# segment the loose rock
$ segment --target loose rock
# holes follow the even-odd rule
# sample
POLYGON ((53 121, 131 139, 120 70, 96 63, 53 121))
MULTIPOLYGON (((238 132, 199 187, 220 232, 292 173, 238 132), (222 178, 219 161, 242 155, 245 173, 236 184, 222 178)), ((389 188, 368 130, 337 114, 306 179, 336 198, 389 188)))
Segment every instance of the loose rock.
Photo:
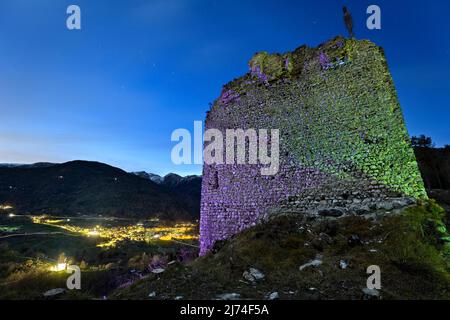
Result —
POLYGON ((316 259, 310 261, 299 267, 300 272, 301 271, 306 268, 309 267, 316 267, 320 266, 323 263, 321 259, 323 258, 319 255, 314 258, 316 259))
POLYGON ((253 282, 257 281, 262 280, 266 277, 265 276, 262 272, 255 268, 250 268, 249 271, 244 271, 243 276, 247 281, 253 282))
POLYGON ((60 288, 57 288, 46 291, 43 295, 45 297, 53 297, 61 294, 66 292, 66 289, 60 288))
POLYGON ((340 260, 339 265, 339 266, 341 269, 345 269, 347 268, 349 264, 348 261, 344 260, 340 260))
POLYGON ((249 271, 250 269, 250 274, 257 280, 261 280, 265 278, 265 276, 262 272, 255 268, 250 268, 249 271))
POLYGON ((155 268, 157 269, 153 269, 151 272, 155 274, 159 274, 164 272, 166 270, 162 268, 155 268))
POLYGON ((364 294, 364 299, 378 299, 380 296, 380 292, 376 289, 363 288, 362 290, 364 294))
POLYGON ((219 300, 239 300, 241 298, 240 294, 236 293, 224 293, 226 294, 221 294, 216 297, 218 301, 219 300))
POLYGON ((273 292, 269 294, 268 297, 269 300, 275 300, 279 299, 279 296, 278 292, 273 292))

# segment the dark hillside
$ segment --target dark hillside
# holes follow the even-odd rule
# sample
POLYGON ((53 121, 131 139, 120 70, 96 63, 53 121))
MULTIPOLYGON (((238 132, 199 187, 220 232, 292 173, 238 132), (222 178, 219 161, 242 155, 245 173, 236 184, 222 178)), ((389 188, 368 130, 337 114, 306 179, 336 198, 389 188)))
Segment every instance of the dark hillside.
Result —
POLYGON ((189 206, 180 201, 168 188, 158 185, 153 182, 108 165, 96 162, 77 161, 50 166, 25 167, 0 167, 0 203, 12 205, 16 213, 63 215, 99 215, 125 217, 156 217, 171 219, 190 219, 198 217, 198 213, 188 209, 189 206))

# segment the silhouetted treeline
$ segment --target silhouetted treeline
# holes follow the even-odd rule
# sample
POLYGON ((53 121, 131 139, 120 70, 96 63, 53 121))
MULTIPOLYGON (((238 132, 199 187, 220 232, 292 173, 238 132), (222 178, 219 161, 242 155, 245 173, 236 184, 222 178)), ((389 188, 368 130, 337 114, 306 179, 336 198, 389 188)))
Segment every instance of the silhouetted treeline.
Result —
POLYGON ((411 141, 411 143, 414 148, 421 147, 426 147, 430 148, 434 147, 434 143, 432 142, 432 138, 424 135, 419 135, 421 136, 412 136, 411 141))
POLYGON ((448 145, 442 148, 435 148, 431 138, 424 135, 417 137, 413 136, 411 140, 424 183, 429 197, 437 200, 449 213, 450 218, 450 146, 448 145))
POLYGON ((450 145, 443 148, 435 148, 424 146, 415 146, 414 149, 415 153, 424 182, 427 189, 450 189, 450 145))

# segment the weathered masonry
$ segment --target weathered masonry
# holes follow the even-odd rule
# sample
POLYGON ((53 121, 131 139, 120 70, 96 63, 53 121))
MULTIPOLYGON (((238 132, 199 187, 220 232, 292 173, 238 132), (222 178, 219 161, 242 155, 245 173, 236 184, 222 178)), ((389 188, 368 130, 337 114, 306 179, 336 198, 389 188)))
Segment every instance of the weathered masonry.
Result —
POLYGON ((299 213, 336 216, 354 213, 361 214, 370 210, 402 207, 419 198, 427 197, 405 125, 394 85, 382 49, 371 42, 338 37, 315 48, 303 46, 292 52, 281 54, 258 53, 250 61, 250 72, 226 85, 220 98, 215 101, 206 119, 206 129, 214 128, 224 131, 229 128, 280 129, 280 168, 278 174, 271 176, 260 175, 260 165, 205 165, 203 171, 201 210, 201 255, 211 248, 216 240, 226 238, 258 222, 260 218, 280 208, 290 208, 299 213))

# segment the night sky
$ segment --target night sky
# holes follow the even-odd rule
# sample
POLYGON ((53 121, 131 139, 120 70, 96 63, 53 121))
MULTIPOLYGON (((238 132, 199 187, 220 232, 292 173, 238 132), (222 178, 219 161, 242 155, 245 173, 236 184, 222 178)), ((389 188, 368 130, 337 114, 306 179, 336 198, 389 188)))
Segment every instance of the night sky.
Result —
POLYGON ((345 32, 342 16, 342 5, 346 4, 354 17, 356 38, 373 40, 384 48, 399 96, 410 135, 425 134, 431 136, 438 146, 450 143, 450 1, 332 1, 238 0, 234 1, 166 0, 145 1, 141 0, 0 0, 0 163, 61 162, 78 159, 101 161, 128 170, 144 170, 161 174, 176 172, 182 174, 201 173, 201 166, 174 166, 170 158, 170 152, 175 143, 170 141, 172 131, 178 128, 193 129, 193 120, 203 120, 209 104, 220 94, 223 84, 246 73, 248 61, 256 51, 282 52, 290 51, 303 44, 315 46, 345 32), (382 12, 382 30, 371 31, 366 28, 366 7, 371 4, 380 5, 382 12), (82 12, 82 30, 69 31, 66 27, 66 8, 71 4, 80 5, 82 12))

